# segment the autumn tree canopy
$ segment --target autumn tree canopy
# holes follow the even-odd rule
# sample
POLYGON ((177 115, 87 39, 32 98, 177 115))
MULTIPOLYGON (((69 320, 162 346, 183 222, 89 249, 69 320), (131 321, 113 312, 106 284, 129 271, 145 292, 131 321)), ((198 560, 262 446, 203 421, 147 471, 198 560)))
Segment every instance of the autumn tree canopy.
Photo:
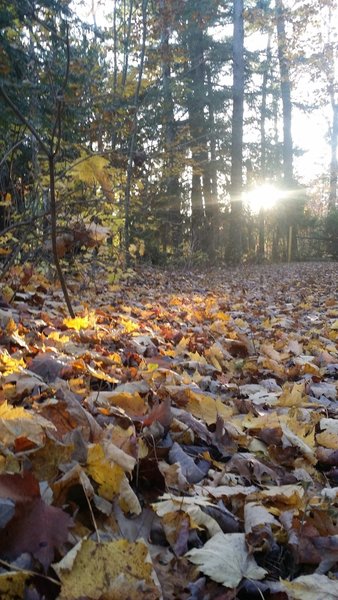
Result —
POLYGON ((1 2, 1 69, 0 217, 3 260, 45 260, 53 224, 48 155, 54 153, 55 203, 57 250, 59 259, 89 245, 88 226, 94 220, 106 229, 110 247, 105 249, 113 261, 141 259, 157 263, 173 262, 177 264, 306 259, 337 256, 337 54, 336 9, 334 1, 312 3, 288 0, 228 3, 173 0, 159 3, 119 1, 104 9, 62 0, 45 0, 38 2, 1 2), (327 120, 322 136, 327 142, 327 155, 322 158, 322 170, 314 180, 298 128, 298 122, 310 123, 321 112, 327 120), (13 245, 19 253, 13 259, 13 245))

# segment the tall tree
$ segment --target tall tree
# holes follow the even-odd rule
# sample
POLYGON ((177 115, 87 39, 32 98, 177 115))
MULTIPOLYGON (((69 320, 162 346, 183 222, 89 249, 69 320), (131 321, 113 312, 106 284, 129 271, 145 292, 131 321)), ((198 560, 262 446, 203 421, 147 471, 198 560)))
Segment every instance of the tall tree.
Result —
POLYGON ((186 34, 187 52, 189 59, 187 66, 187 80, 188 84, 187 97, 187 103, 189 119, 189 130, 191 142, 190 148, 192 157, 191 209, 191 228, 192 242, 194 250, 202 250, 205 242, 205 226, 206 222, 205 207, 203 196, 203 167, 208 159, 205 136, 206 132, 205 115, 204 111, 206 103, 205 78, 205 49, 204 32, 203 9, 201 0, 195 0, 188 5, 186 34))
POLYGON ((280 71, 282 104, 283 110, 283 166, 284 182, 286 186, 292 187, 294 177, 293 172, 293 150, 292 127, 292 109, 291 92, 290 69, 290 62, 288 48, 288 42, 286 34, 285 17, 285 8, 282 0, 276 0, 276 22, 277 32, 278 54, 280 71))
POLYGON ((171 251, 174 256, 178 256, 180 252, 182 229, 182 225, 180 211, 180 188, 178 171, 175 158, 176 129, 175 116, 175 109, 172 89, 173 85, 171 74, 172 50, 170 44, 170 37, 173 27, 175 9, 179 8, 178 3, 169 3, 164 0, 160 0, 159 8, 160 10, 160 44, 162 67, 163 118, 164 134, 164 166, 163 170, 164 178, 164 192, 167 206, 166 211, 171 229, 167 233, 167 240, 171 247, 171 251))
POLYGON ((337 75, 338 63, 338 48, 337 41, 334 41, 333 27, 332 6, 329 6, 328 33, 328 43, 325 49, 327 64, 328 91, 329 95, 332 113, 332 117, 330 131, 330 148, 331 152, 329 193, 328 208, 330 210, 338 209, 337 200, 338 170, 338 158, 337 154, 338 138, 338 79, 337 75))
POLYGON ((124 228, 125 244, 126 257, 128 263, 130 258, 129 251, 130 238, 131 216, 130 211, 131 193, 131 189, 137 139, 138 119, 138 113, 140 101, 140 93, 143 76, 144 67, 147 32, 147 10, 148 0, 142 0, 141 24, 142 22, 141 32, 139 60, 137 80, 134 97, 134 107, 131 133, 128 152, 127 177, 124 202, 124 214, 125 224, 124 228))
POLYGON ((231 208, 230 231, 229 239, 230 243, 230 256, 231 262, 236 263, 240 262, 242 257, 242 196, 243 174, 243 124, 244 102, 244 41, 243 0, 233 0, 233 107, 232 126, 231 149, 231 186, 230 190, 231 202, 231 208))

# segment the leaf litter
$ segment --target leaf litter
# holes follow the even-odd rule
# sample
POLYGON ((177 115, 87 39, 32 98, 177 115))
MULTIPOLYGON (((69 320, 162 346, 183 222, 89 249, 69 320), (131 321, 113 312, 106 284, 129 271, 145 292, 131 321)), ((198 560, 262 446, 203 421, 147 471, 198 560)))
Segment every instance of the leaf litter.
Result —
POLYGON ((110 284, 101 276, 84 290, 75 277, 68 282, 76 303, 76 319, 67 318, 60 289, 33 272, 30 282, 17 291, 15 300, 0 310, 0 430, 1 434, 0 471, 0 595, 7 598, 114 599, 221 600, 264 598, 268 600, 338 598, 338 338, 337 263, 254 267, 207 272, 167 272, 149 268, 131 271, 121 283, 110 284))

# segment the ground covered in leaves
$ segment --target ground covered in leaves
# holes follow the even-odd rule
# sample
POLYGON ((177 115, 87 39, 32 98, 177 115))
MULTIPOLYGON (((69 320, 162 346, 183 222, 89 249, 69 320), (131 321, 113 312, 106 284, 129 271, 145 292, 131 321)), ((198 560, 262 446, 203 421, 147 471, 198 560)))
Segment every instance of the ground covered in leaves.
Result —
POLYGON ((0 596, 8 599, 113 600, 223 600, 263 598, 267 600, 332 600, 338 598, 338 413, 337 392, 338 360, 338 264, 323 263, 222 269, 209 272, 164 272, 148 269, 129 272, 123 281, 107 284, 103 273, 87 284, 68 278, 77 318, 68 318, 60 289, 31 270, 16 269, 4 286, 0 312, 1 335, 0 344, 0 596))

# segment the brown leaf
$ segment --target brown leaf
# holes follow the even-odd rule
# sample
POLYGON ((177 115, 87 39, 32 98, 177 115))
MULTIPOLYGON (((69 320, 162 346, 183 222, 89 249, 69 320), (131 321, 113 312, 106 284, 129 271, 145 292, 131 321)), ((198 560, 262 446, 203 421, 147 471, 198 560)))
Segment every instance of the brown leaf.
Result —
POLYGON ((40 497, 40 492, 38 483, 34 476, 27 472, 22 475, 0 475, 0 496, 11 499, 15 504, 15 513, 13 517, 2 530, 0 541, 0 555, 3 559, 12 561, 25 552, 32 554, 43 566, 46 571, 54 558, 56 549, 61 548, 68 538, 68 531, 72 524, 72 519, 60 509, 46 504, 40 497))

